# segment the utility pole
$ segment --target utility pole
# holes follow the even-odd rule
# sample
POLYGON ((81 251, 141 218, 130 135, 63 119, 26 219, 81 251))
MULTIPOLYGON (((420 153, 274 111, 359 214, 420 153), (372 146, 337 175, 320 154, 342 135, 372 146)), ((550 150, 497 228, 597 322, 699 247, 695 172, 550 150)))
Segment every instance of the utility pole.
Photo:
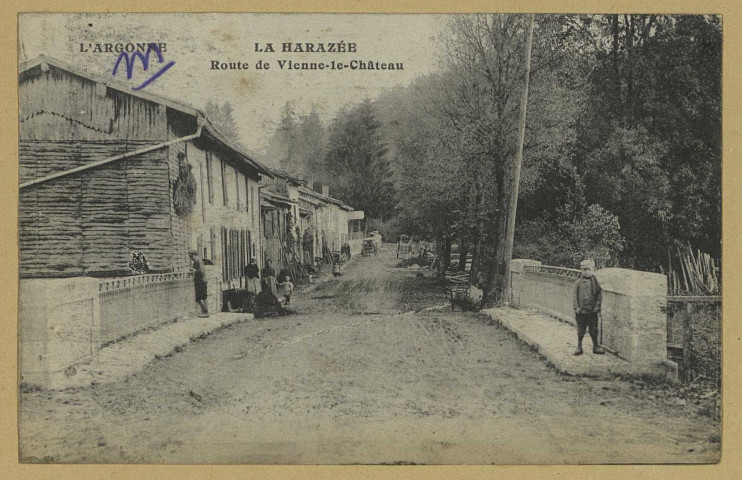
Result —
POLYGON ((528 31, 526 43, 525 76, 520 108, 520 117, 519 140, 515 164, 507 229, 506 245, 504 258, 506 262, 505 277, 505 285, 503 301, 509 303, 511 292, 510 265, 512 258, 515 224, 519 190, 519 185, 524 143, 526 120, 527 104, 530 70, 532 43, 534 20, 534 14, 530 14, 528 31))

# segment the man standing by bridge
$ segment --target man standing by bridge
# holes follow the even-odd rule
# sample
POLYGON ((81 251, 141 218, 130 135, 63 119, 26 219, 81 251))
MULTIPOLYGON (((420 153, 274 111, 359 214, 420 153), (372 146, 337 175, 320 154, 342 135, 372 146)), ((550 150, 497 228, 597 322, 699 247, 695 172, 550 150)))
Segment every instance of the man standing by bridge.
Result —
POLYGON ((583 355, 582 343, 586 330, 588 330, 592 340, 594 354, 603 354, 605 353, 598 343, 598 315, 600 314, 602 301, 602 290, 597 280, 594 275, 595 263, 592 259, 581 261, 580 267, 581 271, 581 278, 577 280, 574 287, 573 304, 575 312, 578 329, 578 345, 574 355, 583 355))

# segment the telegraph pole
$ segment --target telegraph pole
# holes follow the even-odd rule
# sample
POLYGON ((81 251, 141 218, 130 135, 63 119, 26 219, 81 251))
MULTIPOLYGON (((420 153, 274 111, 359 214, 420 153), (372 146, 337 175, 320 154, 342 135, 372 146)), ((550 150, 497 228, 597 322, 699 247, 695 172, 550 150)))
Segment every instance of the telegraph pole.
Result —
POLYGON ((504 258, 506 262, 505 277, 505 285, 503 301, 509 303, 511 290, 510 267, 512 256, 516 215, 519 190, 519 185, 524 143, 526 121, 527 103, 530 71, 532 43, 534 20, 534 14, 530 14, 526 46, 525 73, 524 86, 521 97, 519 139, 515 164, 507 229, 506 245, 504 258))

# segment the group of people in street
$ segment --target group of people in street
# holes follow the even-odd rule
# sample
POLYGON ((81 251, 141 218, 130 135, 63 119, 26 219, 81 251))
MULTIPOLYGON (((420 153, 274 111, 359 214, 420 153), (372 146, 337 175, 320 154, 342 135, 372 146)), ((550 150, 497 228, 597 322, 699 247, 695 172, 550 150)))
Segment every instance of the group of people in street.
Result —
POLYGON ((289 304, 295 287, 289 275, 284 275, 282 283, 276 276, 271 260, 267 260, 266 266, 263 270, 263 279, 261 284, 258 271, 258 266, 253 256, 250 263, 245 268, 245 275, 247 278, 247 286, 248 292, 258 295, 263 291, 267 291, 277 299, 279 298, 279 286, 280 292, 284 299, 284 305, 289 304))
MULTIPOLYGON (((259 267, 254 256, 244 268, 244 274, 246 278, 246 289, 249 295, 253 295, 259 304, 261 300, 268 305, 280 306, 279 293, 283 298, 283 305, 289 305, 295 286, 291 279, 290 275, 283 275, 282 281, 278 280, 271 260, 267 260, 266 265, 262 272, 262 283, 259 267)), ((209 317, 209 311, 207 302, 208 292, 205 263, 196 249, 191 249, 189 253, 194 274, 195 299, 201 309, 200 317, 209 317)))
MULTIPOLYGON (((602 354, 606 353, 599 343, 599 316, 601 312, 602 300, 602 290, 595 276, 595 262, 591 258, 580 263, 581 276, 575 283, 573 293, 573 305, 578 332, 578 345, 574 355, 578 356, 583 354, 582 345, 585 333, 589 332, 592 342, 594 354, 602 354)), ((262 283, 260 277, 260 271, 254 256, 244 268, 247 292, 257 297, 264 296, 272 303, 280 305, 279 296, 279 288, 284 300, 284 305, 289 305, 295 287, 289 275, 285 275, 282 282, 278 281, 271 260, 267 260, 266 265, 262 272, 262 283)), ((196 249, 189 250, 189 256, 193 264, 195 292, 195 299, 201 309, 200 317, 209 317, 208 306, 206 302, 208 296, 205 264, 196 249)), ((470 286, 466 296, 468 301, 475 305, 480 304, 482 300, 483 276, 480 271, 476 284, 470 286)))

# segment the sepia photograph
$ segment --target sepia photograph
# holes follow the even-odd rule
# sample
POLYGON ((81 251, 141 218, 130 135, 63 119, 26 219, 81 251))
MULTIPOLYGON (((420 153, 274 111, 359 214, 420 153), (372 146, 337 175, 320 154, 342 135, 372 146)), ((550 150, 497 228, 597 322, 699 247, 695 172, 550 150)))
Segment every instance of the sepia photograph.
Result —
POLYGON ((610 13, 606 14, 51 13, 18 14, 18 461, 23 464, 448 465, 717 464, 722 452, 722 15, 610 13))

